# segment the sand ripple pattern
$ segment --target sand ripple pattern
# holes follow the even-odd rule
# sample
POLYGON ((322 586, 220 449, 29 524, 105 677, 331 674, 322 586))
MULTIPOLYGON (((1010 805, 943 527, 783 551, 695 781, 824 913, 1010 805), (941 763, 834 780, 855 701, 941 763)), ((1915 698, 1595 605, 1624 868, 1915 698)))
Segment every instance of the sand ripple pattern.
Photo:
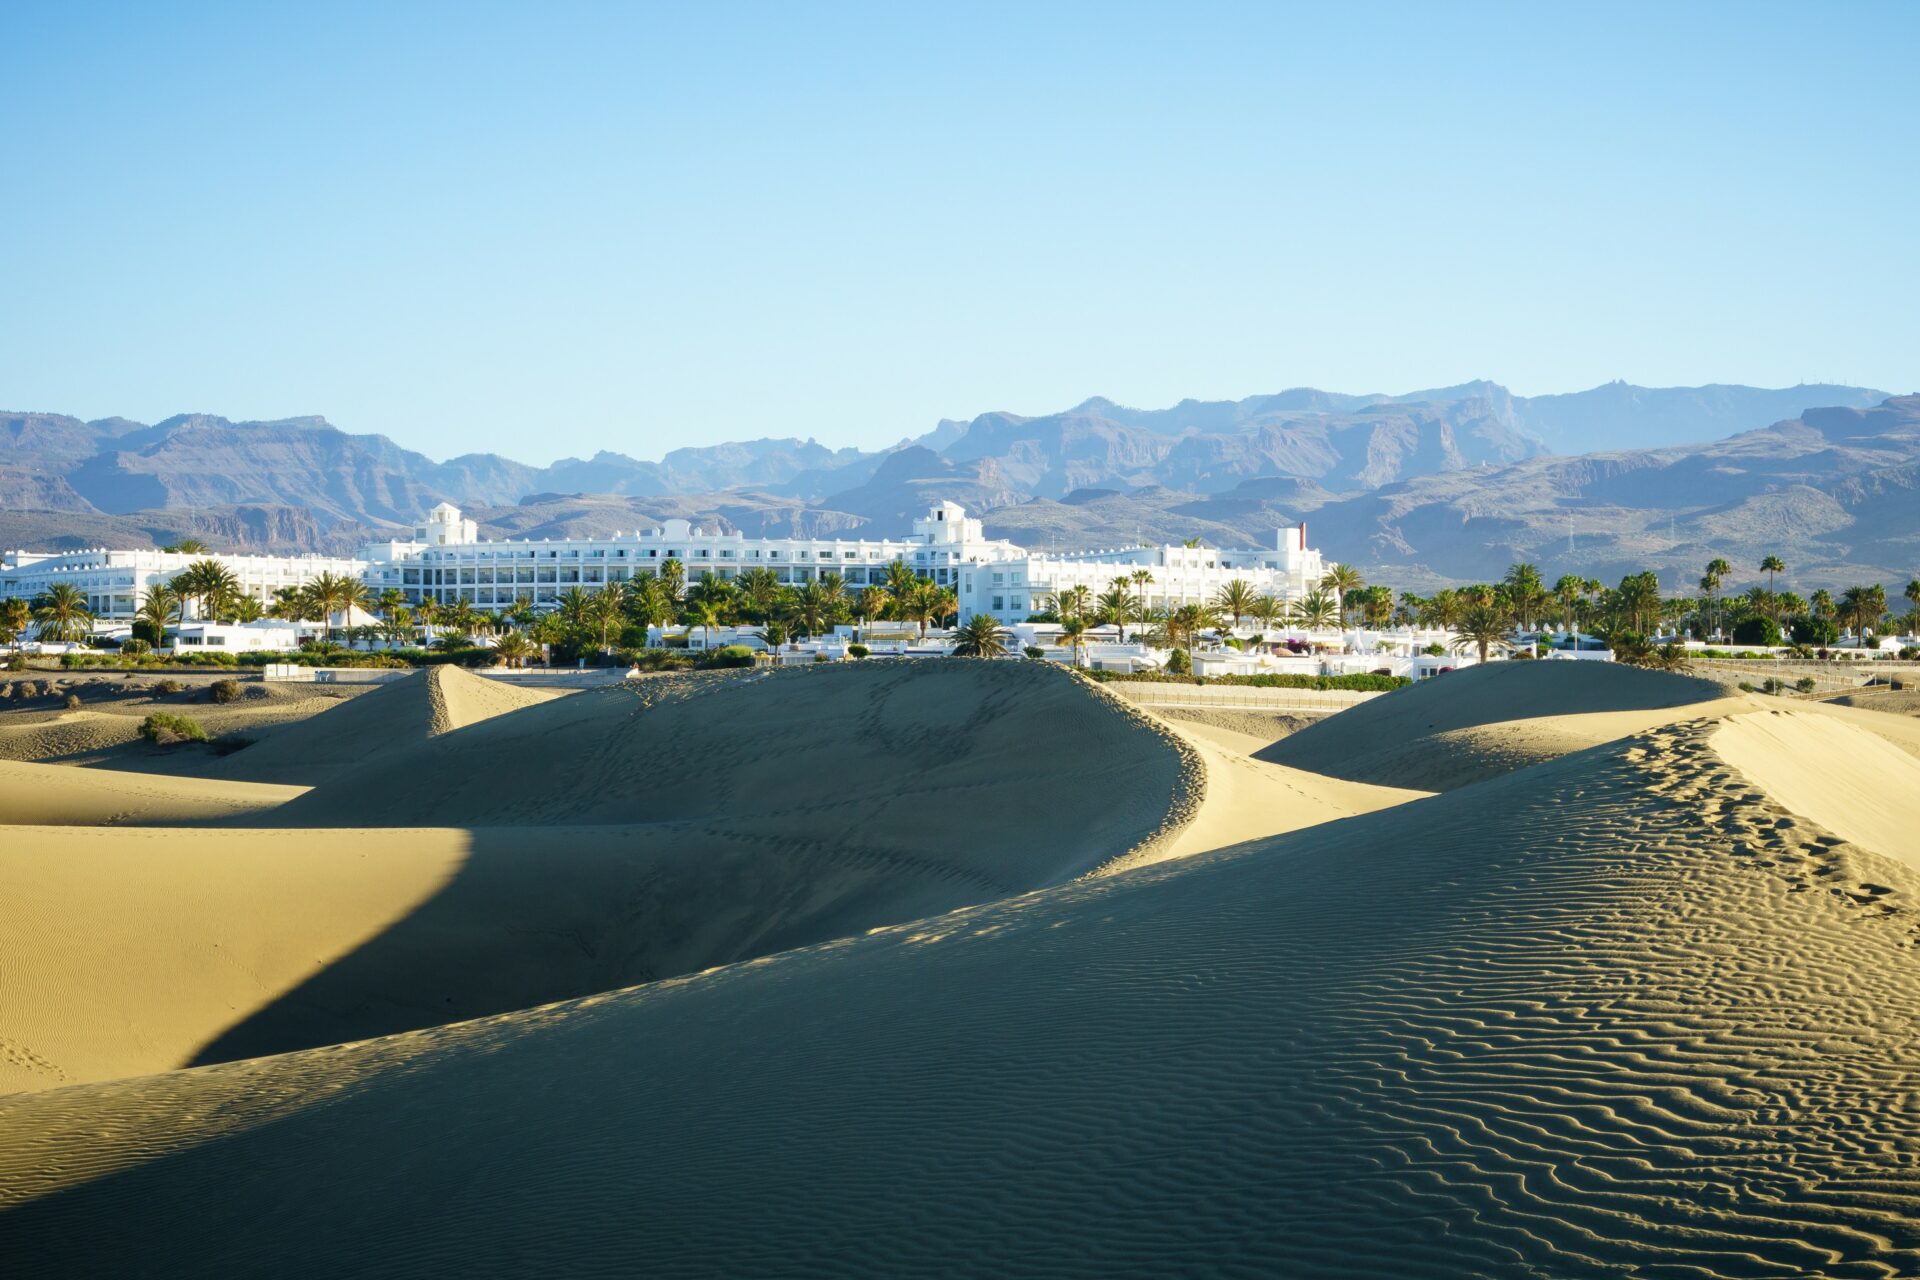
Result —
POLYGON ((624 992, 334 1049, 0 1100, 0 1251, 52 1273, 253 1274, 284 1268, 365 1274, 806 1275, 1885 1277, 1920 1275, 1920 1006, 1912 874, 1781 811, 1708 750, 1704 723, 1660 730, 1392 810, 624 992))

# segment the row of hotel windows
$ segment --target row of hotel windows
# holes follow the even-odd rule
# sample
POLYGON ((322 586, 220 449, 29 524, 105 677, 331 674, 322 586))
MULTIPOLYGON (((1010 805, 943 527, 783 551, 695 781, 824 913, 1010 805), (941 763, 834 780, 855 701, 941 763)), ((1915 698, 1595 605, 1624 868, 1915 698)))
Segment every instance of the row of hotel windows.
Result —
MULTIPOLYGON (((539 559, 586 559, 627 558, 627 549, 621 548, 609 552, 605 549, 465 551, 459 552, 428 552, 421 557, 426 560, 539 559)), ((906 550, 833 551, 803 549, 789 553, 769 550, 764 558, 775 561, 783 559, 800 560, 808 559, 854 561, 876 561, 907 560, 906 550)), ((716 558, 711 549, 694 547, 691 551, 647 549, 643 559, 680 558, 708 559, 716 558)), ((925 563, 929 558, 929 552, 920 549, 910 557, 916 562, 925 563)), ((944 552, 932 555, 935 560, 958 560, 958 553, 944 552)), ((735 559, 735 550, 722 548, 717 559, 735 559)), ((738 558, 760 559, 761 551, 752 548, 738 558)))
MULTIPOLYGON (((402 571, 401 582, 406 589, 481 586, 598 586, 608 582, 622 582, 634 577, 653 577, 651 568, 631 571, 624 567, 571 567, 542 566, 529 567, 418 569, 409 567, 402 571)), ((842 575, 843 583, 856 588, 886 581, 886 570, 880 567, 847 569, 842 575)), ((780 583, 807 582, 834 569, 797 566, 774 569, 775 580, 780 583)), ((737 576, 733 569, 695 570, 688 574, 689 583, 711 576, 725 580, 737 576)), ((958 580, 959 570, 939 566, 930 575, 937 584, 946 585, 958 580)))

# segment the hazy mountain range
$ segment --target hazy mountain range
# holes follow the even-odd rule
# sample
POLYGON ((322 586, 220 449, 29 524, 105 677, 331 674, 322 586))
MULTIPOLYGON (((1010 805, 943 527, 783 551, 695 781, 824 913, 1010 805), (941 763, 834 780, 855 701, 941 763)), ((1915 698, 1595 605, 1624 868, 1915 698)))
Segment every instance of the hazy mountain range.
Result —
POLYGON ((554 537, 629 529, 675 515, 759 533, 898 533, 931 501, 949 497, 985 515, 990 533, 1052 548, 1190 536, 1243 544, 1305 517, 1323 550, 1406 587, 1489 576, 1517 557, 1602 576, 1645 566, 1696 576, 1705 558, 1783 554, 1799 578, 1901 581, 1920 569, 1920 399, 1846 386, 1645 388, 1618 383, 1564 396, 1520 397, 1488 381, 1393 396, 1308 390, 1139 411, 1098 398, 1044 417, 991 412, 870 453, 779 437, 676 450, 655 462, 606 451, 540 468, 488 453, 436 461, 377 435, 352 435, 315 416, 252 423, 188 414, 153 424, 37 413, 0 414, 0 546, 150 545, 191 533, 229 550, 340 550, 408 524, 442 498, 466 507, 490 537, 554 537))

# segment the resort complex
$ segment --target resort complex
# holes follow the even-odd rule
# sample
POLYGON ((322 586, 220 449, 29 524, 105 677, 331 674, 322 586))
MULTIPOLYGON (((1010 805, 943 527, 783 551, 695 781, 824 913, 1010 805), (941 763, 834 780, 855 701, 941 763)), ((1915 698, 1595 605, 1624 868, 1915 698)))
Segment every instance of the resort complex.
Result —
POLYGON ((132 621, 149 592, 206 558, 231 569, 245 593, 267 607, 277 590, 298 587, 324 573, 357 577, 373 599, 395 589, 409 602, 499 610, 527 600, 536 610, 552 608, 572 587, 589 592, 661 574, 670 561, 688 586, 709 578, 727 582, 752 569, 765 569, 782 586, 819 581, 830 574, 853 590, 884 581, 895 563, 953 593, 961 623, 980 613, 1008 623, 1024 620, 1051 594, 1083 587, 1096 595, 1122 583, 1152 609, 1212 601, 1229 581, 1244 581, 1254 592, 1286 603, 1317 587, 1324 571, 1320 553, 1307 546, 1305 524, 1276 531, 1272 547, 1233 549, 1154 545, 1079 553, 1037 553, 983 534, 982 522, 954 503, 944 501, 913 522, 913 534, 899 539, 751 538, 674 519, 653 528, 599 538, 531 541, 481 540, 475 523, 446 502, 430 511, 409 539, 367 544, 354 559, 96 549, 61 553, 6 552, 0 559, 0 598, 38 598, 62 582, 83 593, 93 617, 105 623, 132 621))

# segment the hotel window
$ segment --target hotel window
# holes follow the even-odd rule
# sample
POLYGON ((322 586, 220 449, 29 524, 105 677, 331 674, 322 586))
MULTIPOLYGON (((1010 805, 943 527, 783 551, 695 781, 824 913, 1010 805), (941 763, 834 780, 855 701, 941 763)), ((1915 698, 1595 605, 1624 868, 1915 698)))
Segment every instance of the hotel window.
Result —
POLYGON ((768 559, 777 560, 781 558, 781 552, 776 550, 768 552, 768 559))
POLYGON ((1004 610, 1005 606, 1004 596, 994 596, 992 599, 992 610, 997 612, 1004 610))
POLYGON ((1018 611, 1024 608, 1021 597, 1016 596, 1012 597, 1010 608, 1013 610, 1018 611))

